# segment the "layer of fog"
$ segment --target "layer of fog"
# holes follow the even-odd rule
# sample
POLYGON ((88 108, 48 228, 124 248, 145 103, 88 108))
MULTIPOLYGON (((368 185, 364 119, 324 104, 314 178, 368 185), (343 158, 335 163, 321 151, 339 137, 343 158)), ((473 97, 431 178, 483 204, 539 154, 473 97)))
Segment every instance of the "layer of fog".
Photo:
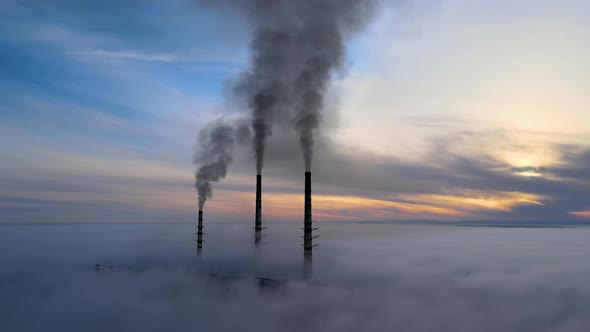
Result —
POLYGON ((590 270, 589 230, 584 228, 530 229, 475 228, 397 225, 367 225, 322 223, 320 245, 315 252, 312 281, 306 284, 301 277, 302 254, 299 245, 299 223, 271 224, 266 243, 256 256, 248 224, 208 224, 203 257, 196 257, 193 237, 194 225, 111 225, 1 226, 0 245, 3 254, 0 260, 0 329, 4 331, 160 331, 164 330, 183 331, 375 331, 388 330, 411 331, 587 331, 590 326, 590 287, 586 281, 590 270), (222 284, 206 275, 210 272, 249 276, 269 276, 290 281, 284 286, 269 291, 259 288, 250 278, 222 284), (94 263, 102 263, 103 271, 94 273, 94 263))

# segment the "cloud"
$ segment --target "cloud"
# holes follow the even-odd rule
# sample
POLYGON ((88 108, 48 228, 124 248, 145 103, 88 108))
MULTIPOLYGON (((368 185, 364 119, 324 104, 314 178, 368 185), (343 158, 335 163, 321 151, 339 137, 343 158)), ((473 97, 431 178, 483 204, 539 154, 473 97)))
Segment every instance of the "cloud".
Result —
POLYGON ((590 211, 571 211, 570 214, 583 219, 590 220, 590 211))
POLYGON ((228 56, 221 54, 198 54, 193 52, 185 53, 150 53, 131 50, 114 50, 93 49, 71 52, 73 56, 82 60, 118 60, 129 61, 150 62, 173 63, 198 63, 210 65, 225 65, 229 68, 236 70, 234 67, 242 62, 241 58, 237 56, 228 56))
MULTIPOLYGON (((569 212, 586 210, 589 206, 583 198, 588 189, 589 178, 584 161, 588 153, 582 146, 553 145, 557 158, 553 166, 542 166, 544 173, 536 177, 523 176, 504 160, 490 155, 462 152, 463 136, 450 134, 445 138, 436 140, 430 153, 420 160, 407 160, 365 150, 352 149, 326 138, 319 142, 317 164, 312 174, 315 197, 315 215, 318 220, 414 220, 418 219, 445 220, 508 220, 567 221, 580 216, 569 212)), ((140 220, 149 211, 168 214, 176 210, 177 220, 193 220, 196 193, 192 188, 191 164, 159 159, 157 151, 147 154, 122 148, 115 151, 102 151, 88 154, 77 151, 62 153, 39 150, 30 156, 23 155, 9 160, 3 167, 8 170, 2 178, 2 198, 6 207, 13 207, 3 216, 24 220, 32 215, 36 204, 54 221, 67 217, 62 205, 77 206, 81 211, 66 220, 101 220, 100 216, 79 217, 84 206, 111 212, 126 210, 124 220, 140 220), (44 168, 34 167, 31 159, 34 155, 44 160, 44 168), (12 199, 31 199, 18 203, 12 199)), ((301 216, 301 194, 302 168, 297 143, 286 134, 270 141, 269 151, 270 159, 265 177, 264 211, 266 220, 298 220, 301 216)), ((205 213, 213 220, 244 220, 244 216, 253 215, 253 176, 250 148, 244 147, 238 154, 227 182, 220 184, 205 213)), ((497 136, 483 133, 470 135, 470 144, 481 145, 497 136)), ((142 221, 158 219, 156 214, 142 221)))
POLYGON ((532 205, 543 206, 541 202, 544 198, 531 194, 526 194, 515 192, 497 193, 484 193, 476 191, 459 191, 457 196, 452 193, 434 195, 430 194, 424 194, 401 196, 409 201, 416 202, 420 202, 458 208, 462 210, 474 211, 487 210, 511 211, 513 207, 520 205, 532 205))
POLYGON ((186 61, 186 58, 176 54, 156 53, 143 53, 132 51, 120 51, 98 50, 92 50, 88 51, 82 51, 75 54, 82 56, 94 58, 110 58, 126 60, 142 61, 153 62, 179 62, 186 61))
MULTIPOLYGON (((550 132, 587 133, 582 123, 588 122, 588 101, 583 92, 588 80, 580 74, 580 68, 589 68, 586 62, 590 49, 583 41, 588 36, 584 21, 588 20, 588 4, 572 1, 563 4, 553 1, 521 1, 518 5, 510 1, 476 1, 445 0, 416 3, 403 2, 390 11, 384 11, 369 33, 362 37, 352 49, 354 66, 349 75, 340 85, 344 121, 373 134, 366 139, 386 137, 388 142, 402 143, 413 138, 416 132, 389 129, 399 116, 453 118, 508 129, 524 129, 550 132), (509 14, 502 10, 509 8, 509 14)), ((387 146, 391 151, 403 148, 394 143, 387 146)))
POLYGON ((590 291, 585 278, 590 271, 586 229, 528 229, 476 228, 388 225, 360 225, 338 223, 322 225, 322 246, 314 254, 314 275, 311 283, 300 282, 301 262, 292 257, 302 254, 296 244, 296 225, 274 226, 262 255, 255 258, 253 250, 246 245, 248 228, 229 225, 208 227, 205 254, 199 261, 190 259, 192 240, 182 235, 193 229, 191 225, 163 225, 153 229, 146 225, 92 226, 26 226, 3 226, 2 249, 17 245, 17 241, 40 236, 36 243, 31 240, 29 250, 16 255, 4 255, 0 269, 1 313, 0 327, 4 330, 35 331, 41 329, 66 331, 159 331, 163 330, 186 331, 202 330, 215 331, 369 331, 398 329, 409 332, 441 330, 463 331, 582 332, 589 328, 590 291), (213 271, 245 275, 261 267, 265 274, 290 279, 287 284, 274 289, 260 289, 250 280, 221 281, 203 276, 203 272, 213 271), (104 271, 95 274, 93 263, 103 262, 104 271), (39 248, 53 244, 40 256, 39 248), (108 264, 114 264, 114 271, 109 271, 108 264))
MULTIPOLYGON (((544 158, 536 158, 542 162, 538 168, 546 172, 535 177, 525 176, 514 169, 529 169, 515 167, 497 151, 512 151, 516 154, 528 155, 530 150, 537 151, 536 145, 524 145, 515 150, 509 147, 516 140, 501 133, 489 132, 472 132, 467 135, 447 129, 446 135, 437 135, 428 143, 429 152, 419 159, 406 159, 364 149, 352 148, 342 143, 325 137, 319 144, 317 162, 312 170, 315 195, 338 195, 346 202, 345 196, 426 205, 469 212, 469 218, 511 218, 566 220, 575 206, 581 209, 587 207, 579 197, 588 190, 588 175, 584 160, 588 147, 583 145, 564 146, 558 143, 544 142, 541 150, 550 151, 555 155, 548 164, 543 164, 544 158), (575 175, 575 179, 563 177, 565 173, 575 175), (501 141, 504 149, 493 148, 501 141), (474 149, 470 147, 485 146, 490 149, 474 149)), ((293 188, 299 186, 302 178, 301 163, 297 156, 298 149, 288 132, 283 132, 280 137, 273 137, 269 142, 269 160, 265 183, 272 183, 276 178, 290 182, 282 187, 282 191, 290 193, 293 188)), ((233 171, 247 175, 251 163, 249 154, 245 153, 237 161, 233 171)), ((273 196, 277 189, 264 196, 273 196)), ((246 185, 245 191, 252 190, 246 185)))

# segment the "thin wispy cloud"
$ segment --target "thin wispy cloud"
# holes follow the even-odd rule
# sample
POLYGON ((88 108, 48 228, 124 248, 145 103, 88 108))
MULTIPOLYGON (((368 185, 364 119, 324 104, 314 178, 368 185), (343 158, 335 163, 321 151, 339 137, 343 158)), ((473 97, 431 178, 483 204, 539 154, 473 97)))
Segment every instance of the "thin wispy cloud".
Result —
POLYGON ((88 51, 81 51, 72 54, 83 57, 96 58, 108 58, 117 59, 138 61, 155 62, 164 62, 168 63, 173 62, 184 62, 188 60, 186 57, 177 54, 153 53, 144 53, 129 51, 120 51, 98 50, 92 50, 88 51))
POLYGON ((70 53, 74 56, 83 59, 103 60, 107 59, 115 59, 131 61, 150 62, 175 63, 202 63, 215 64, 238 65, 243 63, 242 58, 226 56, 221 54, 217 55, 211 55, 192 53, 148 53, 136 51, 124 50, 109 50, 97 49, 95 50, 84 50, 70 53))

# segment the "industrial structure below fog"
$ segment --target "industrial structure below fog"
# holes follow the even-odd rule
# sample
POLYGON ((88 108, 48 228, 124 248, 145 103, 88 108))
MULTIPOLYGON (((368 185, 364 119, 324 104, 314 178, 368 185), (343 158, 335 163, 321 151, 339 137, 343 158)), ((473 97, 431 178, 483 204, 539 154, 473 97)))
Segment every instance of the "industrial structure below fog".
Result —
MULTIPOLYGON (((312 256, 313 248, 318 245, 313 243, 318 236, 313 233, 319 228, 313 227, 312 210, 311 172, 305 172, 304 203, 303 234, 304 272, 305 276, 309 276, 311 272, 312 256)), ((254 242, 256 246, 260 245, 263 236, 261 232, 265 229, 262 225, 262 178, 261 174, 257 174, 256 179, 255 221, 255 235, 254 242)), ((198 210, 198 222, 196 235, 197 249, 199 255, 202 255, 203 241, 203 210, 198 210)))
POLYGON ((256 193, 255 224, 255 244, 258 245, 261 243, 262 235, 262 229, 263 231, 262 224, 262 178, 261 174, 257 174, 256 189, 256 193))
POLYGON ((199 209, 198 214, 198 222, 196 236, 197 234, 197 251, 200 256, 202 254, 203 234, 203 211, 199 209))
POLYGON ((317 245, 312 242, 318 236, 314 236, 313 232, 318 229, 313 227, 312 212, 312 202, 311 179, 311 172, 307 171, 305 174, 304 211, 304 228, 303 226, 304 233, 303 237, 304 241, 303 245, 304 251, 304 275, 306 278, 311 276, 312 262, 312 255, 313 247, 317 245))
POLYGON ((312 213, 312 202, 311 179, 311 172, 305 172, 305 180, 304 213, 304 233, 303 237, 304 241, 303 248, 304 246, 304 255, 309 258, 312 254, 313 247, 315 246, 313 243, 313 239, 317 237, 313 235, 313 231, 318 228, 313 228, 312 213))

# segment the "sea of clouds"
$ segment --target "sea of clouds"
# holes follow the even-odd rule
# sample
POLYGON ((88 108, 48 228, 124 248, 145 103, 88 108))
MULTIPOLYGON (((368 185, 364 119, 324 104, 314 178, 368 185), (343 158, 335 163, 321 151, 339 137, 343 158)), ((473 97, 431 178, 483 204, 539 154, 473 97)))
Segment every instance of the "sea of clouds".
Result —
POLYGON ((194 224, 123 225, 0 225, 0 331, 421 331, 588 331, 590 327, 590 241, 590 229, 582 227, 560 228, 508 228, 373 224, 368 225, 328 223, 321 224, 320 246, 314 254, 313 275, 306 282, 302 276, 302 256, 298 224, 283 223, 270 226, 262 249, 253 249, 251 228, 243 224, 207 225, 203 255, 197 258, 194 243, 194 224), (274 286, 260 287, 254 277, 270 277, 288 281, 274 286), (212 277, 211 273, 225 276, 244 277, 232 279, 212 277), (93 270, 101 262, 101 272, 93 270))

